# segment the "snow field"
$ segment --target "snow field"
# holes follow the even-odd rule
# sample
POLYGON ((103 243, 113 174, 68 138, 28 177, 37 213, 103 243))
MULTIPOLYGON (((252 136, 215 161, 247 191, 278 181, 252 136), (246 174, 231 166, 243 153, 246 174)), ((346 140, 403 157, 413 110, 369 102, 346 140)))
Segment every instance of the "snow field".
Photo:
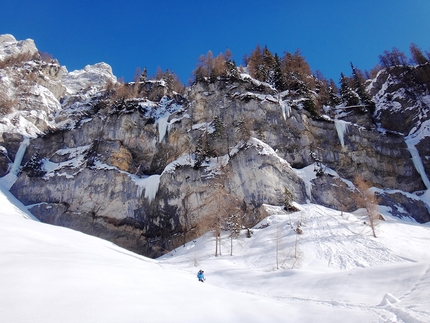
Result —
POLYGON ((430 312, 426 307, 426 298, 430 297, 430 293, 425 286, 430 282, 430 255, 426 249, 426 243, 430 236, 429 226, 400 221, 385 214, 387 220, 378 224, 377 229, 378 238, 372 238, 370 230, 364 223, 365 218, 358 214, 345 213, 341 218, 340 212, 314 205, 301 205, 302 211, 287 215, 273 215, 262 222, 271 226, 260 229, 255 229, 252 238, 241 238, 234 242, 233 256, 230 256, 230 241, 226 235, 223 239, 223 256, 213 257, 215 246, 210 233, 195 242, 179 248, 161 258, 164 268, 169 264, 175 268, 181 268, 191 274, 201 268, 206 271, 207 283, 233 290, 240 291, 283 302, 291 309, 296 310, 300 322, 314 322, 317 316, 319 322, 358 322, 362 319, 366 322, 430 322, 430 312), (292 229, 299 220, 302 224, 303 235, 297 235, 292 229), (278 245, 278 260, 280 269, 276 269, 276 245, 278 245))
POLYGON ((300 205, 300 211, 290 214, 277 214, 277 207, 272 208, 273 214, 255 227, 251 238, 245 238, 245 229, 237 240, 233 240, 233 255, 230 256, 230 240, 226 231, 222 237, 222 256, 214 257, 214 237, 209 233, 155 260, 132 253, 106 241, 64 228, 47 225, 34 220, 25 208, 7 190, 3 189, 0 195, 0 287, 0 322, 28 322, 192 322, 328 322, 430 322, 430 311, 427 305, 430 297, 430 255, 427 250, 430 234, 430 227, 409 221, 402 221, 385 214, 386 220, 377 226, 378 239, 373 238, 360 213, 344 213, 314 205, 300 205), (197 281, 196 274, 200 268, 205 270, 207 280, 204 284, 197 281), (293 231, 300 222, 303 233, 299 236, 293 231))

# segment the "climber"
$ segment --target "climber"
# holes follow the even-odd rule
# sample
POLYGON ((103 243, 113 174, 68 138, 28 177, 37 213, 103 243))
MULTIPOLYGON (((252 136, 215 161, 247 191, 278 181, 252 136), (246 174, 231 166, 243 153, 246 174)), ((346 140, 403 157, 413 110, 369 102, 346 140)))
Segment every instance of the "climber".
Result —
POLYGON ((197 277, 200 282, 204 282, 205 281, 204 272, 203 270, 199 270, 199 273, 198 271, 197 277))

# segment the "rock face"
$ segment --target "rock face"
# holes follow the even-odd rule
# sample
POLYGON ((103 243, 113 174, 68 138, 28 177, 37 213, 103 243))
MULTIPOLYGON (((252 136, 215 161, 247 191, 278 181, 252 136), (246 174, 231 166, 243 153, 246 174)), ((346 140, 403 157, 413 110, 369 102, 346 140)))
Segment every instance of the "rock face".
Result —
POLYGON ((5 60, 3 59, 9 56, 15 56, 19 54, 28 53, 31 55, 35 54, 38 51, 33 40, 32 39, 28 39, 21 41, 17 41, 13 35, 8 34, 0 35, 0 60, 5 60))
POLYGON ((84 69, 80 70, 73 71, 69 73, 65 73, 62 77, 63 84, 67 89, 67 94, 70 95, 88 87, 96 85, 102 86, 109 82, 115 83, 117 81, 116 77, 112 74, 112 68, 107 64, 102 62, 94 65, 87 65, 84 69))
MULTIPOLYGON (((60 66, 28 63, 49 81, 44 86, 39 80, 28 84, 51 94, 54 107, 49 104, 25 116, 31 131, 20 126, 21 119, 14 119, 14 111, 2 120, 2 136, 0 158, 0 173, 7 174, 11 161, 15 160, 23 135, 32 138, 23 158, 22 170, 10 190, 43 222, 69 227, 107 239, 136 252, 150 256, 157 256, 221 225, 226 229, 233 216, 239 216, 242 227, 253 226, 265 216, 265 205, 275 205, 289 210, 293 202, 302 203, 311 202, 349 212, 364 206, 352 182, 358 173, 378 192, 380 203, 392 209, 395 215, 412 217, 421 222, 429 221, 429 207, 423 198, 430 172, 427 127, 428 96, 422 95, 416 104, 401 97, 405 91, 398 82, 381 72, 368 88, 375 98, 376 108, 374 114, 338 105, 331 116, 315 116, 305 109, 300 97, 288 91, 278 93, 268 85, 243 76, 210 82, 202 80, 189 87, 185 96, 172 92, 163 82, 155 80, 126 85, 135 95, 130 98, 115 96, 115 79, 108 64, 100 64, 70 73, 60 66), (398 120, 405 119, 407 124, 398 125, 398 120), (393 104, 387 109, 390 94, 393 104), (392 108, 403 103, 402 109, 392 108), (47 85, 59 82, 57 87, 47 85), (421 169, 416 160, 421 160, 421 169)), ((33 95, 38 105, 45 101, 46 95, 33 95)), ((13 74, 13 69, 0 70, 7 77, 13 74)), ((28 113, 31 105, 23 105, 19 111, 28 113)))

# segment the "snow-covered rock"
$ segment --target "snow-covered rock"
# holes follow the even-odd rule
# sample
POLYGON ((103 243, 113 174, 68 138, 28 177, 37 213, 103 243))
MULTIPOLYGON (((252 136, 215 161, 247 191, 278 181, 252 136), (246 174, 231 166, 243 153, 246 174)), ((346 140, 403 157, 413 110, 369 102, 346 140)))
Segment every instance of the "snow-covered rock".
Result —
POLYGON ((36 54, 38 51, 34 42, 34 40, 30 39, 23 40, 18 42, 13 35, 8 34, 0 35, 0 60, 4 60, 7 56, 15 56, 19 54, 24 54, 28 53, 31 55, 36 54))
MULTIPOLYGON (((45 63, 36 60, 22 62, 0 70, 0 86, 7 99, 16 99, 0 123, 3 171, 13 166, 16 182, 9 182, 12 191, 41 221, 70 227, 108 239, 131 250, 151 256, 157 256, 211 229, 215 217, 222 213, 242 213, 243 226, 252 226, 267 214, 261 205, 268 204, 287 209, 296 202, 310 202, 349 211, 362 206, 352 183, 357 173, 376 188, 386 207, 398 210, 392 214, 412 217, 421 222, 429 218, 428 179, 428 149, 424 147, 429 137, 426 109, 429 100, 427 95, 420 94, 421 105, 411 107, 413 118, 405 118, 411 133, 407 138, 397 130, 375 126, 371 115, 362 110, 338 106, 330 117, 318 118, 303 108, 303 96, 289 91, 278 93, 271 87, 244 75, 236 79, 219 79, 214 82, 200 81, 189 87, 186 96, 171 92, 165 80, 126 84, 121 89, 128 93, 127 97, 106 90, 106 85, 117 82, 109 65, 101 63, 70 73, 55 62, 45 63), (19 149, 24 136, 32 138, 22 158, 19 149), (416 200, 420 201, 418 211, 410 209, 416 200), (24 74, 29 76, 21 80, 16 77, 24 74), (130 98, 130 92, 140 97, 130 98)), ((372 85, 376 99, 376 117, 381 119, 384 113, 401 114, 396 102, 390 111, 385 91, 389 88, 399 96, 403 90, 391 86, 391 81, 380 73, 372 85)), ((6 43, 11 43, 10 37, 4 37, 6 43)))
POLYGON ((113 75, 111 66, 103 62, 92 65, 88 65, 83 69, 70 72, 63 75, 62 80, 67 89, 67 96, 75 93, 90 86, 95 86, 99 88, 102 88, 109 82, 115 83, 118 79, 113 75))

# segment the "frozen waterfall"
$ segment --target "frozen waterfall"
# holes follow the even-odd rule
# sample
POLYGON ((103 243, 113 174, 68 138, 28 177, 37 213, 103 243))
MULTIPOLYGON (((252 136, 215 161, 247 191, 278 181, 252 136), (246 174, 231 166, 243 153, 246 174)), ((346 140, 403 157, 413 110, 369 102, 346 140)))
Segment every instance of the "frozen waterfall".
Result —
POLYGON ((411 154, 413 163, 417 171, 420 175, 427 189, 430 189, 430 181, 425 170, 423 163, 416 146, 421 140, 421 139, 425 137, 430 136, 430 120, 425 121, 419 129, 413 134, 411 134, 404 139, 407 145, 408 149, 411 154))
POLYGON ((347 122, 342 120, 334 119, 335 125, 338 135, 342 148, 344 148, 344 136, 346 132, 349 122, 347 122))
POLYGON ((17 152, 12 166, 8 174, 3 177, 2 180, 3 185, 9 190, 15 182, 17 178, 23 157, 27 148, 30 143, 30 139, 28 138, 24 138, 24 139, 21 143, 19 148, 17 152))

